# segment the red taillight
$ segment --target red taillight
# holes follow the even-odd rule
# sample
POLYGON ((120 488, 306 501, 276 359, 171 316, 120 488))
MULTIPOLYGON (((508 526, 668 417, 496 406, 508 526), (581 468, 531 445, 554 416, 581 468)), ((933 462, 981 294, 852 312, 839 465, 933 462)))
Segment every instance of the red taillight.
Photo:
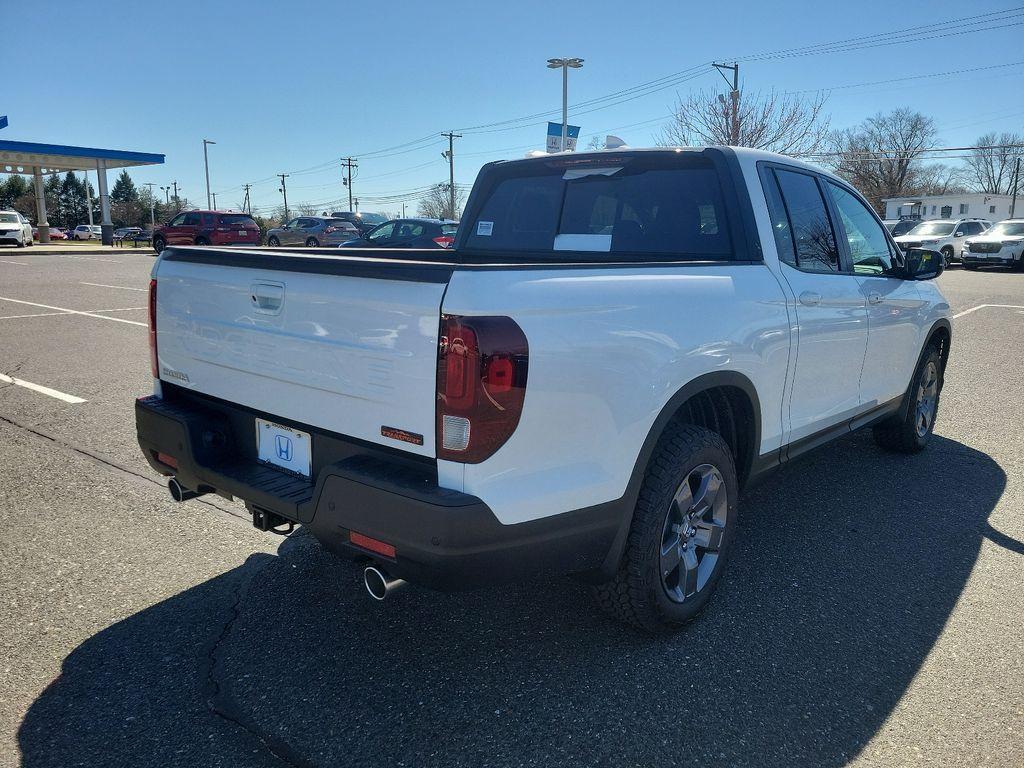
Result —
POLYGON ((508 439, 517 427, 524 403, 528 363, 528 344, 521 328, 509 317, 468 317, 442 316, 440 333, 437 378, 436 450, 438 458, 469 463, 479 463, 494 454, 508 439))
POLYGON ((396 554, 396 550, 394 546, 385 542, 369 537, 354 531, 350 531, 349 536, 351 543, 357 546, 384 556, 390 558, 394 558, 396 554))
POLYGON ((451 248, 454 243, 454 237, 450 236, 441 236, 433 238, 433 241, 441 247, 444 248, 451 248))
POLYGON ((159 378, 159 372, 157 346, 156 303, 157 301, 157 279, 150 279, 149 290, 148 314, 149 328, 149 343, 151 363, 151 370, 153 378, 159 378))

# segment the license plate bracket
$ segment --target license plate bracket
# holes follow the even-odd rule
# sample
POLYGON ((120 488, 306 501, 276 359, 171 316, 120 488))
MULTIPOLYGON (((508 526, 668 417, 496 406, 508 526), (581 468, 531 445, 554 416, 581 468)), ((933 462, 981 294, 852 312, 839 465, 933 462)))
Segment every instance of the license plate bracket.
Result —
POLYGON ((256 418, 255 422, 258 459, 261 463, 272 465, 307 479, 311 477, 311 434, 263 419, 256 418))

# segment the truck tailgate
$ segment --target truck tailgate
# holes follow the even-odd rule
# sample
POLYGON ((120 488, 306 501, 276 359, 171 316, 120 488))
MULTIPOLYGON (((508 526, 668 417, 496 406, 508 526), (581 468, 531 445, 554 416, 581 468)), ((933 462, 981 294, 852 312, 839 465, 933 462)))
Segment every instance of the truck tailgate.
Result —
POLYGON ((172 248, 165 251, 157 266, 157 344, 161 380, 299 423, 428 456, 434 456, 436 371, 440 307, 451 272, 450 265, 409 261, 415 255, 404 253, 405 260, 339 256, 322 252, 294 253, 172 248), (383 436, 403 432, 404 440, 383 436))

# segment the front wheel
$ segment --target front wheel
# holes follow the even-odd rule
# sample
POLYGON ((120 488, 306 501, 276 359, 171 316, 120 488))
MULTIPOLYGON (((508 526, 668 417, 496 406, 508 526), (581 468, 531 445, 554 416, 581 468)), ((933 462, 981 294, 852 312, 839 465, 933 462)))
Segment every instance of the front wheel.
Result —
POLYGON ((268 237, 267 243, 269 247, 278 247, 280 244, 279 238, 275 236, 268 237))
POLYGON ((164 238, 158 236, 153 239, 153 245, 155 252, 159 255, 166 248, 166 243, 164 238))
POLYGON ((651 633, 676 630, 705 608, 724 568, 737 526, 738 481, 733 456, 721 436, 702 427, 684 425, 674 428, 662 438, 647 467, 622 560, 615 578, 594 588, 595 596, 602 609, 620 620, 651 633))
POLYGON ((876 443, 885 449, 905 453, 915 453, 924 449, 932 435, 936 418, 941 388, 941 358, 937 346, 931 344, 926 351, 916 371, 909 394, 910 402, 905 417, 901 420, 889 420, 875 427, 873 433, 876 443))
POLYGON ((947 247, 941 250, 944 261, 944 268, 949 269, 953 261, 954 254, 952 249, 947 247))
POLYGON ((311 237, 306 240, 305 247, 318 247, 319 243, 317 239, 313 237, 311 237))

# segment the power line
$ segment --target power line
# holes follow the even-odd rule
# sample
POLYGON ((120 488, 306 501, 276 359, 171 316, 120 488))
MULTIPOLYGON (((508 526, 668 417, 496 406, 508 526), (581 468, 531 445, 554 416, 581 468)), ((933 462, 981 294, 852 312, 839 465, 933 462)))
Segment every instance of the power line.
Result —
MULTIPOLYGON (((791 48, 733 57, 736 62, 775 60, 809 55, 843 53, 870 48, 957 36, 1003 28, 1024 25, 1023 6, 1012 8, 894 30, 791 48)), ((706 74, 710 69, 710 63, 706 62, 674 73, 572 105, 575 114, 581 115, 616 106, 678 85, 706 74), (591 107, 582 111, 579 107, 591 107)), ((552 115, 558 110, 548 110, 519 117, 461 128, 465 133, 487 133, 522 129, 535 124, 527 122, 552 115)), ((359 154, 360 158, 381 158, 420 151, 437 141, 435 133, 410 141, 359 154)), ((294 175, 322 172, 339 160, 333 160, 290 173, 294 175)), ((252 183, 274 180, 273 176, 252 183)))

